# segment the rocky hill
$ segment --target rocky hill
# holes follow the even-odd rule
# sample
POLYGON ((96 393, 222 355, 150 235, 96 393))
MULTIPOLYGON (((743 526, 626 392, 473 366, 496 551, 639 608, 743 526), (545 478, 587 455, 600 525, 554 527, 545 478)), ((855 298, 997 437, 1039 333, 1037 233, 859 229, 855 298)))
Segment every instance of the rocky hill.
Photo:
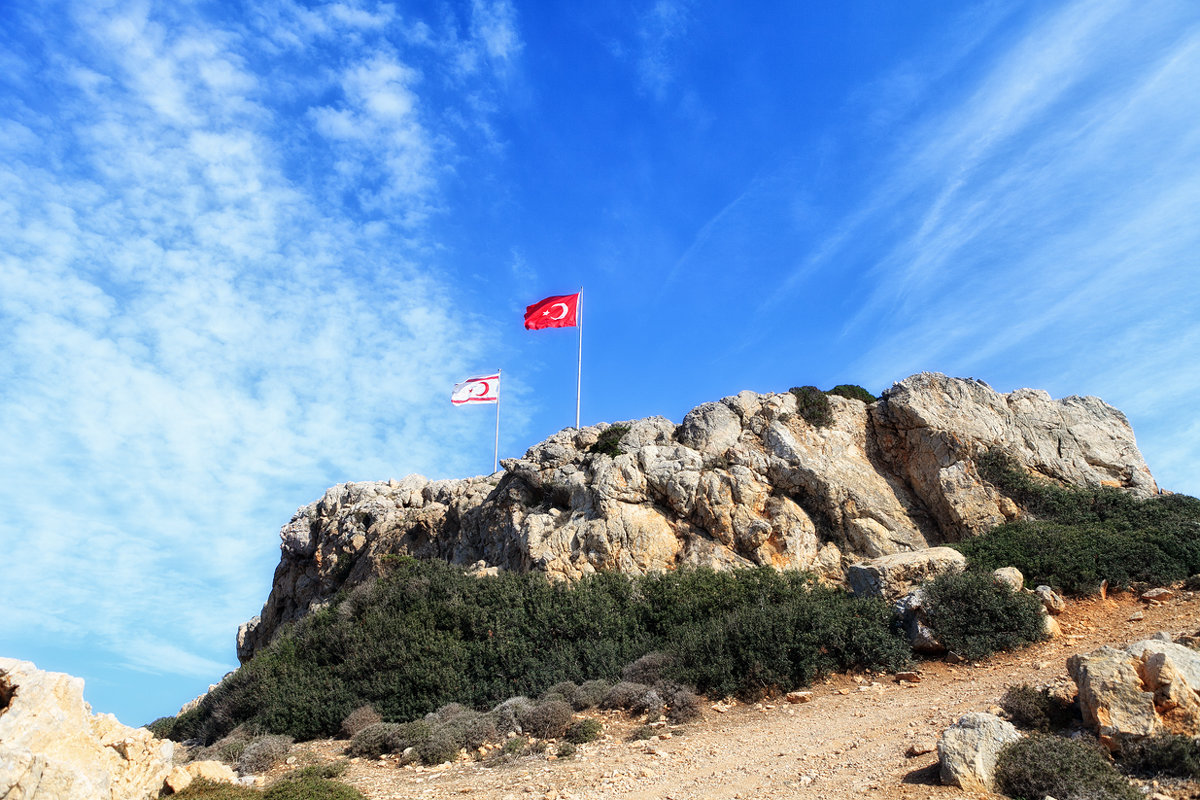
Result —
POLYGON ((923 373, 894 384, 875 404, 829 395, 830 418, 813 421, 804 394, 740 394, 695 407, 678 426, 662 417, 562 431, 530 449, 523 458, 504 460, 502 473, 460 480, 430 481, 418 475, 394 481, 341 484, 298 512, 281 531, 281 559, 263 612, 238 630, 238 655, 244 662, 269 641, 280 626, 319 607, 337 593, 379 575, 385 559, 399 555, 442 559, 479 570, 540 570, 566 579, 608 568, 639 574, 690 563, 724 567, 755 564, 810 570, 837 582, 857 560, 959 540, 1021 515, 1021 510, 980 476, 979 458, 998 448, 1031 473, 1062 484, 1116 486, 1146 497, 1158 491, 1122 412, 1091 396, 1052 400, 1046 392, 1026 388, 1002 395, 980 381, 923 373))

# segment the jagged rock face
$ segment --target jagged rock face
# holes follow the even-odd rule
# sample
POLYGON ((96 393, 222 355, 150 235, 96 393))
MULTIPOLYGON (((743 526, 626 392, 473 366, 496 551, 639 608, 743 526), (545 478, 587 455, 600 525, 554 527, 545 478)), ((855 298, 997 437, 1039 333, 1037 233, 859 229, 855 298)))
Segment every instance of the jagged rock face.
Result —
POLYGON ((30 800, 61 800, 65 798, 93 798, 97 800, 144 800, 157 797, 171 768, 174 743, 157 739, 145 729, 128 728, 108 714, 94 715, 83 699, 83 680, 60 673, 42 672, 31 663, 0 657, 0 747, 0 797, 30 800))
POLYGON ((610 425, 565 430, 530 449, 523 458, 503 460, 504 473, 461 480, 430 481, 417 475, 398 481, 344 484, 329 489, 321 500, 301 509, 281 531, 282 556, 264 612, 238 630, 238 656, 244 660, 268 642, 280 625, 312 611, 339 590, 381 573, 388 555, 403 554, 489 569, 540 570, 565 579, 612 568, 637 575, 690 563, 716 566, 762 565, 809 570, 838 582, 852 562, 959 540, 1019 515, 1019 508, 980 479, 974 458, 991 447, 1002 447, 1030 471, 1063 483, 1116 485, 1147 495, 1157 491, 1123 414, 1093 397, 1053 401, 1046 393, 1025 389, 1003 396, 981 382, 923 373, 896 384, 874 405, 831 395, 833 424, 817 429, 799 416, 793 395, 743 393, 694 408, 678 426, 661 417, 630 422, 615 456, 590 451, 610 425))

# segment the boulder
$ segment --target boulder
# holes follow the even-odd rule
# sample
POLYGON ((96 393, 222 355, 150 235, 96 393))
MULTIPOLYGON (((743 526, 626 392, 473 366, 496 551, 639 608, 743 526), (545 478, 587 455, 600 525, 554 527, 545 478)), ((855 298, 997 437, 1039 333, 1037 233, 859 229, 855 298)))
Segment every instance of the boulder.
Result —
POLYGON ((1041 600, 1045 609, 1049 614, 1057 616, 1065 610, 1065 600, 1050 587, 1045 585, 1040 585, 1035 588, 1035 592, 1041 600))
POLYGON ((948 547, 936 547, 884 556, 850 566, 847 572, 847 581, 852 592, 860 597, 881 597, 890 602, 894 602, 915 586, 944 574, 964 572, 966 565, 966 558, 961 552, 948 547))
POLYGON ((977 712, 965 715, 944 732, 937 746, 940 764, 940 776, 943 784, 959 786, 969 792, 990 792, 995 790, 994 777, 995 767, 1000 750, 1008 743, 1019 739, 1020 735, 1012 724, 991 714, 977 712))
POLYGON ((1200 735, 1200 695, 1194 687, 1200 687, 1200 653, 1170 641, 1151 639, 1136 642, 1123 649, 1104 647, 1085 655, 1072 656, 1067 662, 1068 672, 1075 681, 1085 722, 1096 729, 1101 742, 1110 750, 1118 751, 1127 743, 1164 732, 1193 736, 1200 735))
POLYGON ((172 769, 174 743, 156 739, 147 729, 125 727, 110 714, 93 715, 90 707, 83 699, 83 680, 65 674, 40 671, 32 663, 0 657, 0 697, 7 705, 0 709, 0 797, 27 800, 144 800, 157 797, 172 769))
MULTIPOLYGON (((979 475, 978 456, 998 448, 1034 477, 1062 484, 1121 486, 1144 497, 1157 491, 1122 414, 1094 397, 1051 400, 1046 393, 1026 389, 1002 395, 981 382, 922 372, 892 386, 876 404, 829 395, 832 422, 816 428, 801 417, 793 394, 742 393, 695 407, 678 426, 660 417, 625 422, 614 454, 592 451, 611 424, 561 430, 517 458, 502 459, 503 472, 459 480, 431 481, 422 477, 340 484, 299 510, 280 532, 281 556, 264 610, 238 630, 238 655, 243 661, 271 640, 281 626, 325 605, 334 595, 387 572, 387 557, 398 554, 446 560, 484 577, 497 571, 542 571, 555 578, 572 579, 604 569, 640 574, 695 564, 721 569, 756 565, 811 571, 827 582, 844 583, 848 565, 955 542, 1022 514, 1020 509, 979 475)), ((907 590, 899 586, 885 595, 893 602, 907 590)))
POLYGON ((993 577, 997 582, 1008 586, 1015 592, 1021 592, 1024 588, 1024 576, 1016 567, 1004 567, 993 570, 993 577))
POLYGON ((938 640, 929 626, 926 611, 926 592, 922 589, 917 589, 908 593, 895 604, 894 609, 900 620, 902 628, 911 647, 917 652, 932 655, 940 655, 946 651, 946 647, 938 640))

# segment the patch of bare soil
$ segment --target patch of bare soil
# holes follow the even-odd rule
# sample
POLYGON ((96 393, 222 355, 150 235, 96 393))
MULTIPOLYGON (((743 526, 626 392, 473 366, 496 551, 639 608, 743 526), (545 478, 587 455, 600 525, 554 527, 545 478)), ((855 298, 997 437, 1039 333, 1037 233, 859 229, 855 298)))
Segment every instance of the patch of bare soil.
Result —
MULTIPOLYGON (((352 760, 343 778, 373 800, 468 797, 490 800, 599 800, 617 798, 681 800, 753 798, 824 798, 830 800, 898 800, 965 797, 963 790, 938 784, 935 744, 942 731, 966 712, 992 710, 1010 684, 1071 684, 1064 665, 1068 656, 1107 644, 1123 645, 1165 630, 1174 635, 1195 633, 1200 624, 1200 595, 1186 591, 1159 605, 1148 606, 1131 595, 1071 602, 1059 619, 1064 635, 1041 644, 976 663, 953 665, 937 660, 919 664, 920 682, 900 681, 888 675, 836 676, 812 688, 812 701, 792 706, 782 698, 755 705, 736 704, 722 713, 709 709, 702 720, 679 727, 662 726, 656 739, 628 742, 629 733, 641 723, 618 716, 602 716, 606 735, 597 742, 580 746, 573 757, 530 756, 505 762, 498 759, 459 762, 436 767, 398 766, 394 760, 352 760)), ((305 744, 298 764, 339 757, 345 743, 328 741, 305 744)), ((1199 796, 1194 785, 1173 784, 1155 788, 1179 800, 1199 796)))

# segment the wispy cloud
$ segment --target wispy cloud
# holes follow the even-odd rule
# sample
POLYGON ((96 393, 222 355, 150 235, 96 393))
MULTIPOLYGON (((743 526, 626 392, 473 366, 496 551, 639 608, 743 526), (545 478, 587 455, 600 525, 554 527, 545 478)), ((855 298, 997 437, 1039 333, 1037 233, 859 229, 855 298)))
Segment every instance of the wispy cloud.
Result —
POLYGON ((642 89, 659 101, 665 99, 669 89, 678 76, 678 50, 680 43, 684 41, 691 21, 690 4, 687 0, 655 0, 652 4, 638 15, 636 34, 637 39, 636 58, 637 72, 642 89))
MULTIPOLYGON (((441 175, 437 157, 455 150, 440 118, 422 115, 423 76, 439 55, 429 48, 405 49, 405 34, 390 7, 340 5, 283 13, 270 41, 257 35, 253 13, 241 25, 213 23, 185 9, 71 6, 68 20, 21 15, 13 22, 38 32, 50 69, 9 73, 0 90, 10 101, 0 166, 0 347, 6 355, 0 370, 0 501, 13 510, 5 524, 4 634, 95 640, 136 667, 211 679, 232 659, 232 631, 261 604, 277 548, 273 528, 332 481, 478 471, 441 446, 444 439, 467 435, 487 420, 450 413, 446 389, 478 361, 484 338, 471 314, 449 314, 451 287, 437 275, 436 246, 422 225, 437 204, 441 175), (318 48, 344 33, 366 44, 350 58, 328 58, 344 65, 315 82, 293 82, 272 42, 318 48), (64 36, 80 47, 51 45, 64 36)), ((510 17, 507 45, 499 60, 520 50, 510 17)), ((484 33, 499 38, 498 20, 484 33)))

